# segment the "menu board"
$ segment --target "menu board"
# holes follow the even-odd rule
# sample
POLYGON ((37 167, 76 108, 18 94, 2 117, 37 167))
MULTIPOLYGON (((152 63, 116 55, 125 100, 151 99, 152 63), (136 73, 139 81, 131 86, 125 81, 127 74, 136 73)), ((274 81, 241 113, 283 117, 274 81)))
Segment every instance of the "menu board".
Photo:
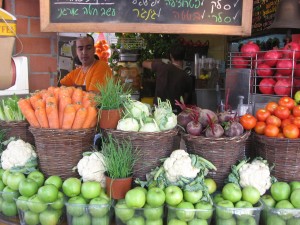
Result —
POLYGON ((253 9, 252 28, 252 33, 260 32, 263 31, 267 30, 270 25, 272 24, 274 19, 277 6, 280 0, 254 0, 253 3, 253 9))
POLYGON ((173 33, 214 33, 218 32, 221 34, 225 32, 231 33, 231 35, 249 35, 251 31, 252 7, 253 7, 252 0, 40 0, 41 22, 42 31, 55 31, 59 32, 78 31, 79 28, 81 32, 89 28, 88 32, 96 31, 107 32, 132 32, 173 33), (240 31, 238 34, 230 32, 240 31), (228 28, 225 31, 221 28, 228 28))

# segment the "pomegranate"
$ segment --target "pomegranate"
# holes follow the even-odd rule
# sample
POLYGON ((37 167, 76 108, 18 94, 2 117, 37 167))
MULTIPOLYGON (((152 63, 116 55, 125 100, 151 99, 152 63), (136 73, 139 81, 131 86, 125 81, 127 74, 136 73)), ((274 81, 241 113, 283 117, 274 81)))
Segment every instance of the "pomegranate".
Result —
POLYGON ((282 58, 282 54, 279 51, 275 50, 271 50, 267 51, 264 55, 264 63, 270 66, 271 67, 272 67, 276 66, 277 60, 281 58, 282 58))
POLYGON ((286 79, 280 79, 282 80, 278 80, 274 86, 274 90, 275 94, 280 95, 290 95, 291 89, 291 81, 286 79))
POLYGON ((285 76, 278 72, 276 72, 274 76, 275 76, 275 78, 277 81, 281 79, 291 79, 291 77, 289 76, 285 76))
POLYGON ((300 44, 296 42, 289 42, 291 43, 287 43, 284 47, 284 50, 286 50, 285 52, 285 56, 286 56, 291 59, 293 59, 293 56, 295 60, 296 60, 300 59, 300 44))
POLYGON ((249 43, 243 44, 243 46, 241 48, 241 52, 243 57, 250 58, 254 58, 260 50, 260 47, 252 41, 247 42, 249 43))
POLYGON ((268 65, 264 63, 261 64, 260 63, 257 67, 257 70, 256 71, 258 76, 265 77, 272 76, 273 74, 273 69, 268 65))
POLYGON ((298 92, 296 91, 300 90, 300 79, 293 79, 293 93, 298 92))
POLYGON ((253 69, 257 68, 258 65, 263 63, 264 61, 264 52, 260 52, 256 55, 258 56, 254 58, 251 60, 251 68, 253 69))
POLYGON ((300 63, 299 63, 295 65, 294 70, 294 76, 296 77, 300 77, 300 63))
POLYGON ((274 79, 270 78, 264 78, 264 80, 263 78, 259 84, 259 91, 263 94, 274 94, 274 86, 276 82, 274 79))
POLYGON ((232 58, 232 62, 233 68, 247 68, 249 63, 248 60, 247 60, 244 58, 240 56, 236 56, 232 58))
POLYGON ((277 72, 282 74, 283 75, 288 76, 292 75, 293 61, 290 59, 285 58, 283 59, 278 60, 276 65, 277 71, 277 72))

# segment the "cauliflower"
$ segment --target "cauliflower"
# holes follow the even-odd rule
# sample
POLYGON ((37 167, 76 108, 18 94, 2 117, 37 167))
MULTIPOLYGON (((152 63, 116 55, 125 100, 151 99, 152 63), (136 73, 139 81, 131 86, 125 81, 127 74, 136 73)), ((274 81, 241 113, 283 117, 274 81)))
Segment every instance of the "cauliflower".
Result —
POLYGON ((82 159, 78 162, 77 167, 79 175, 81 176, 84 182, 89 181, 95 181, 100 182, 102 187, 105 187, 105 178, 104 173, 106 170, 103 158, 103 154, 99 152, 93 152, 85 155, 84 155, 82 159))
POLYGON ((228 182, 233 182, 238 184, 243 188, 247 186, 252 186, 256 188, 260 193, 262 195, 270 188, 273 181, 277 179, 271 176, 270 171, 271 170, 268 165, 267 161, 262 159, 263 158, 255 158, 251 163, 246 160, 241 161, 237 166, 233 166, 232 171, 228 178, 228 182))
POLYGON ((188 153, 184 150, 178 149, 180 150, 173 151, 169 158, 165 160, 163 165, 164 167, 167 179, 171 182, 176 182, 182 177, 191 178, 195 178, 201 169, 197 168, 196 168, 192 166, 192 161, 188 153))
POLYGON ((37 157, 36 153, 33 148, 32 145, 20 139, 16 140, 13 140, 8 144, 6 149, 2 152, 1 159, 1 164, 2 168, 6 170, 10 169, 18 168, 20 169, 25 168, 29 169, 37 166, 37 157))

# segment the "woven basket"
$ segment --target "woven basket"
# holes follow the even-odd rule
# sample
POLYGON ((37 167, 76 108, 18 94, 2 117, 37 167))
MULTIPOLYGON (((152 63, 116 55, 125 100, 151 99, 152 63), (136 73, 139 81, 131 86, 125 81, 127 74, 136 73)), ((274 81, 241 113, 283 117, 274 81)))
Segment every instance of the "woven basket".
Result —
POLYGON ((160 159, 164 158, 169 157, 174 148, 178 146, 178 131, 176 128, 171 130, 158 132, 131 132, 109 129, 104 129, 104 135, 112 134, 110 135, 117 140, 128 140, 132 142, 133 147, 139 151, 139 158, 137 162, 134 167, 133 175, 133 179, 138 178, 142 180, 146 180, 146 174, 158 166, 161 166, 161 162, 160 159))
POLYGON ((255 134, 254 136, 255 144, 255 148, 258 155, 267 160, 270 165, 274 164, 274 168, 271 173, 279 180, 288 182, 300 180, 300 138, 296 139, 278 138, 267 137, 263 135, 255 134))
POLYGON ((95 133, 95 128, 84 129, 76 130, 72 130, 50 129, 29 127, 30 132, 34 135, 35 141, 36 150, 39 162, 39 166, 40 170, 44 173, 46 177, 53 175, 58 175, 64 179, 71 177, 79 177, 78 173, 72 171, 72 168, 76 166, 79 161, 82 157, 82 153, 85 151, 90 150, 91 146, 92 146, 95 133))
POLYGON ((29 127, 29 123, 26 121, 16 121, 12 122, 0 121, 0 129, 4 130, 6 133, 6 138, 9 139, 10 137, 14 137, 19 138, 26 142, 30 143, 31 145, 35 145, 34 138, 28 128, 29 127))
POLYGON ((216 181, 218 189, 222 188, 225 180, 228 176, 231 171, 231 166, 237 163, 238 160, 242 160, 245 156, 245 149, 246 141, 250 135, 250 131, 246 131, 242 136, 233 137, 207 138, 203 136, 193 136, 182 132, 182 137, 185 142, 188 153, 196 154, 208 160, 213 163, 216 167, 218 171, 210 171, 207 177, 210 177, 216 181))

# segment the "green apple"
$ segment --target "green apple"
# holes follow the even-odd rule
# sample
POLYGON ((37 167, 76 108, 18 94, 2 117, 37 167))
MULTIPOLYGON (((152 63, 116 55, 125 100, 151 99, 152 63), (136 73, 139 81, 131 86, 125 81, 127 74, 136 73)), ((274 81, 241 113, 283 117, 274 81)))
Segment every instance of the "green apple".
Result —
POLYGON ((222 195, 222 193, 218 193, 214 195, 213 198, 213 202, 217 204, 219 201, 225 200, 222 195))
POLYGON ((222 190, 222 195, 225 200, 228 200, 232 202, 233 203, 235 203, 241 200, 242 196, 242 191, 240 187, 237 184, 233 183, 226 183, 222 190))
POLYGON ((153 207, 146 203, 144 207, 143 213, 144 211, 144 217, 148 220, 157 220, 162 219, 163 214, 164 210, 163 206, 155 207, 153 207))
POLYGON ((300 102, 300 91, 297 91, 294 95, 294 99, 298 105, 300 102))
POLYGON ((129 208, 126 204, 124 199, 121 199, 120 201, 119 199, 114 208, 115 210, 115 214, 117 218, 118 219, 119 219, 124 223, 134 216, 134 209, 129 208))
POLYGON ((180 219, 172 219, 168 221, 168 225, 188 225, 187 222, 179 220, 180 219))
POLYGON ((145 223, 145 225, 163 225, 163 219, 151 220, 147 220, 146 218, 145 223))
MULTIPOLYGON (((275 208, 280 209, 294 209, 294 207, 290 201, 286 200, 281 200, 276 203, 275 208)), ((289 211, 282 210, 281 214, 279 215, 285 220, 289 219, 293 217, 293 214, 289 211)))
POLYGON ((30 172, 27 176, 27 178, 31 178, 32 179, 36 182, 37 182, 38 186, 40 187, 44 184, 45 178, 42 172, 41 172, 37 170, 35 171, 30 172))
POLYGON ((203 219, 196 219, 198 218, 194 219, 188 222, 188 225, 208 225, 208 224, 207 220, 203 219))
POLYGON ((188 222, 189 221, 193 219, 195 215, 194 205, 193 204, 189 202, 184 202, 184 201, 180 203, 179 203, 176 208, 176 215, 180 220, 188 222))
POLYGON ((280 216, 273 214, 274 215, 269 215, 267 219, 267 224, 265 225, 286 225, 285 219, 284 221, 280 216))
POLYGON ((249 216, 247 217, 238 217, 237 220, 237 225, 257 225, 255 218, 253 216, 249 216))
POLYGON ((91 219, 90 215, 88 214, 83 214, 80 216, 76 216, 72 217, 72 225, 90 225, 92 220, 91 219))
POLYGON ((79 195, 81 192, 81 183, 80 179, 74 177, 70 177, 65 180, 62 185, 62 189, 64 194, 69 197, 73 197, 79 195))
POLYGON ((83 197, 87 199, 91 199, 95 198, 99 196, 101 191, 101 186, 100 182, 94 181, 85 181, 87 182, 83 182, 81 186, 81 193, 83 197))
POLYGON ((194 191, 190 191, 184 190, 183 193, 183 197, 185 201, 190 202, 193 204, 194 204, 200 201, 201 197, 202 199, 203 194, 202 190, 194 191))
POLYGON ((296 189, 291 193, 290 198, 290 200, 294 207, 300 209, 300 189, 296 189))
POLYGON ((235 225, 237 224, 235 219, 236 218, 232 217, 228 219, 224 219, 218 218, 216 220, 216 225, 235 225))
POLYGON ((2 204, 2 214, 9 217, 16 216, 18 212, 17 207, 15 202, 11 202, 3 201, 2 204))
POLYGON ((27 211, 25 211, 24 214, 24 221, 26 225, 38 225, 40 223, 39 218, 39 214, 31 211, 29 210, 27 211))
POLYGON ((215 181, 211 178, 206 178, 205 177, 204 182, 208 189, 209 194, 214 194, 212 193, 216 192, 217 189, 217 185, 215 181))
POLYGON ((37 183, 37 181, 36 183, 33 179, 29 178, 25 178, 27 179, 22 180, 19 185, 19 191, 22 196, 30 197, 37 193, 39 187, 37 183))
POLYGON ((213 205, 208 202, 201 200, 203 201, 198 202, 195 206, 196 216, 197 218, 207 220, 211 218, 212 218, 213 212, 214 210, 213 205))
POLYGON ((89 203, 89 207, 88 207, 90 214, 94 217, 102 217, 108 214, 110 207, 110 203, 107 199, 99 197, 95 198, 93 198, 89 203))
POLYGON ((74 196, 69 199, 67 204, 66 205, 66 209, 68 214, 72 216, 78 217, 84 214, 85 213, 86 201, 82 196, 74 196))
POLYGON ((300 223, 300 218, 290 218, 287 222, 287 224, 285 225, 299 225, 300 223))
POLYGON ((241 200, 242 201, 238 201, 236 204, 235 202, 235 208, 253 208, 253 206, 250 202, 241 200))
POLYGON ((20 195, 18 191, 15 191, 10 188, 7 186, 3 189, 2 196, 3 200, 7 202, 14 202, 14 199, 19 197, 20 195))
POLYGON ((235 204, 235 208, 243 208, 245 209, 236 211, 236 216, 240 221, 243 220, 247 220, 248 222, 249 218, 249 217, 253 217, 253 206, 250 202, 241 200, 242 201, 239 201, 235 204))
POLYGON ((28 209, 27 202, 29 198, 25 196, 19 196, 16 200, 16 202, 17 208, 23 211, 29 210, 28 209))
POLYGON ((300 189, 300 181, 291 181, 289 184, 291 189, 291 193, 296 189, 300 189))
POLYGON ((6 185, 2 182, 4 181, 0 180, 0 191, 2 191, 5 187, 6 185))
POLYGON ((109 215, 105 215, 107 216, 99 217, 92 217, 92 225, 101 225, 99 224, 104 225, 110 225, 110 219, 109 215))
POLYGON ((260 197, 260 193, 257 188, 256 188, 252 186, 247 186, 242 189, 242 200, 249 202, 253 205, 254 205, 259 201, 260 197))
POLYGON ((56 200, 50 204, 51 208, 58 210, 63 208, 64 207, 65 199, 63 193, 59 191, 57 196, 57 200, 56 200))
POLYGON ((276 182, 272 184, 271 187, 270 191, 272 196, 274 199, 274 200, 278 202, 278 201, 290 199, 289 198, 291 190, 291 189, 288 183, 286 182, 276 182))
POLYGON ((165 193, 162 189, 157 187, 154 187, 147 191, 146 196, 146 200, 147 204, 151 206, 152 207, 157 207, 162 206, 165 202, 165 193))
POLYGON ((145 225, 145 219, 141 216, 135 216, 131 218, 127 221, 126 225, 145 225))
POLYGON ((41 186, 38 190, 38 191, 37 195, 40 200, 46 203, 51 203, 57 200, 58 196, 58 192, 59 192, 56 186, 52 184, 46 184, 48 185, 41 186))
POLYGON ((276 202, 271 195, 267 194, 266 194, 262 196, 261 199, 265 205, 272 208, 275 207, 276 202))
POLYGON ((53 175, 49 177, 45 180, 44 184, 52 184, 56 186, 58 190, 62 187, 62 184, 63 182, 61 177, 56 175, 53 175))
POLYGON ((146 195, 147 195, 147 191, 148 192, 146 188, 139 186, 135 187, 134 188, 134 189, 138 189, 142 190, 145 194, 146 195))
POLYGON ((3 174, 5 170, 2 168, 0 168, 0 180, 2 181, 3 174))
POLYGON ((14 173, 10 173, 7 177, 7 186, 9 186, 12 190, 17 191, 18 191, 20 182, 26 178, 24 174, 20 172, 12 172, 14 173))
POLYGON ((9 174, 11 174, 10 170, 5 170, 2 174, 2 179, 3 183, 7 186, 7 179, 9 174))
POLYGON ((146 201, 146 196, 144 192, 140 189, 131 189, 126 193, 125 198, 126 205, 130 208, 141 208, 145 205, 146 201))
POLYGON ((232 209, 233 207, 234 209, 234 205, 231 201, 227 200, 222 200, 217 203, 216 210, 216 215, 218 219, 225 219, 223 220, 229 219, 233 216, 232 209))
POLYGON ((39 214, 39 219, 41 224, 44 225, 51 225, 58 224, 60 217, 60 216, 56 210, 52 209, 49 209, 45 210, 39 214))
POLYGON ((47 206, 47 203, 45 203, 41 200, 38 198, 37 194, 32 196, 28 199, 27 205, 30 211, 31 209, 31 211, 36 213, 40 213, 45 210, 46 210, 47 206))
POLYGON ((183 193, 181 189, 177 186, 172 185, 165 188, 166 203, 171 206, 177 206, 183 199, 183 193))

